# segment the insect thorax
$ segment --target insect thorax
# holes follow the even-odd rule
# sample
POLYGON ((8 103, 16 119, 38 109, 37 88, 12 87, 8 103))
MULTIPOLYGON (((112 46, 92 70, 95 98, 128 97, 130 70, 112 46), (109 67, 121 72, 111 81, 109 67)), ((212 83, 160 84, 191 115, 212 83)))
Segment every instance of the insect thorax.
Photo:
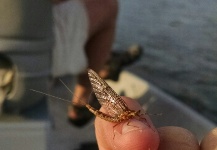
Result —
POLYGON ((126 111, 119 116, 121 120, 126 120, 134 118, 140 116, 140 111, 139 111, 130 110, 126 111))

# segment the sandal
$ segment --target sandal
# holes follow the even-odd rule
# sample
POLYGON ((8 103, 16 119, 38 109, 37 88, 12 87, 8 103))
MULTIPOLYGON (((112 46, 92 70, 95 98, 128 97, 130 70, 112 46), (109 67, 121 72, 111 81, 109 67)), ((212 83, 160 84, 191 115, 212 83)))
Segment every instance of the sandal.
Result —
MULTIPOLYGON (((84 106, 77 105, 71 104, 68 108, 68 112, 72 112, 76 114, 77 117, 75 118, 70 118, 68 115, 68 122, 73 125, 77 127, 82 127, 88 123, 94 116, 94 114, 93 114, 84 106)), ((101 108, 100 107, 100 105, 94 94, 92 94, 91 97, 92 97, 91 99, 91 103, 90 105, 97 109, 101 108)))
POLYGON ((122 71, 123 67, 130 65, 136 61, 140 58, 143 50, 139 45, 131 45, 133 46, 129 47, 127 51, 121 52, 112 52, 112 55, 109 61, 105 64, 103 68, 100 72, 99 74, 104 78, 102 79, 110 79, 114 81, 118 81, 120 72, 122 71))

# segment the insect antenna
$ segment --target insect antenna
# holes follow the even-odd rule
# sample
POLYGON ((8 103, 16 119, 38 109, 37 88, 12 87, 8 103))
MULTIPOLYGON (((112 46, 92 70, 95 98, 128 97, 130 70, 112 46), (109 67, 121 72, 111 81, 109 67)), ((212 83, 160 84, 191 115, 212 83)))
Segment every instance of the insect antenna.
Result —
POLYGON ((60 79, 59 80, 65 87, 73 96, 74 94, 73 93, 67 85, 60 79))
MULTIPOLYGON (((81 100, 83 99, 78 98, 71 90, 60 78, 59 80, 71 94, 77 98, 81 100)), ((87 103, 80 101, 81 105, 83 102, 83 105, 87 105, 85 104, 87 103)), ((91 95, 93 92, 92 90, 91 94, 90 94, 88 99, 90 99, 91 95)))
POLYGON ((65 102, 70 103, 77 105, 84 105, 85 107, 86 103, 85 102, 81 102, 81 100, 78 104, 78 102, 74 103, 76 102, 71 102, 70 100, 62 98, 49 94, 36 90, 32 89, 28 89, 31 91, 41 94, 51 97, 55 99, 58 99, 65 102))
POLYGON ((70 103, 70 100, 64 99, 53 95, 42 92, 37 90, 31 89, 30 88, 31 91, 42 94, 47 96, 52 97, 56 99, 57 99, 70 103))
MULTIPOLYGON (((86 103, 82 101, 78 102, 80 103, 71 102, 70 100, 62 98, 49 94, 36 90, 32 89, 30 89, 31 91, 39 93, 50 97, 64 101, 68 103, 72 103, 76 105, 86 105, 86 103)), ((70 89, 60 78, 59 80, 71 94, 78 98, 70 89)))

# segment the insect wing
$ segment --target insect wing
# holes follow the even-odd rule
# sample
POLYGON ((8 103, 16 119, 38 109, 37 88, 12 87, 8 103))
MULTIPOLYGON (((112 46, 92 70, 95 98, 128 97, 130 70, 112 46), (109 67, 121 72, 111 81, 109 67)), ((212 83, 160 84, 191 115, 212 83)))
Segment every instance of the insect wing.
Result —
POLYGON ((128 110, 127 104, 123 101, 123 100, 110 86, 93 71, 94 70, 89 69, 88 71, 88 75, 95 94, 99 102, 108 112, 111 116, 115 117, 119 115, 127 110, 128 110))

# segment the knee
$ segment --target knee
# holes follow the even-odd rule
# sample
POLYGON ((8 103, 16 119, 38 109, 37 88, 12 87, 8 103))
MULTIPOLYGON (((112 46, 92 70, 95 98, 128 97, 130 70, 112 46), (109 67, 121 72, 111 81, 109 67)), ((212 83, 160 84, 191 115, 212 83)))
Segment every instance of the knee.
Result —
POLYGON ((118 12, 118 1, 116 0, 103 0, 103 1, 101 0, 102 2, 101 12, 103 13, 102 16, 102 18, 101 27, 105 27, 105 28, 113 26, 115 26, 117 20, 118 12))
POLYGON ((104 0, 104 6, 106 10, 109 15, 109 18, 112 20, 116 20, 118 13, 118 1, 116 0, 104 0))
POLYGON ((88 16, 89 18, 89 30, 90 35, 94 34, 98 31, 107 28, 115 26, 118 12, 118 1, 116 0, 83 0, 84 3, 86 7, 88 16))
POLYGON ((88 13, 89 17, 97 18, 93 20, 95 20, 99 19, 100 20, 105 20, 116 19, 118 12, 118 1, 116 0, 83 0, 83 1, 86 6, 88 13))

